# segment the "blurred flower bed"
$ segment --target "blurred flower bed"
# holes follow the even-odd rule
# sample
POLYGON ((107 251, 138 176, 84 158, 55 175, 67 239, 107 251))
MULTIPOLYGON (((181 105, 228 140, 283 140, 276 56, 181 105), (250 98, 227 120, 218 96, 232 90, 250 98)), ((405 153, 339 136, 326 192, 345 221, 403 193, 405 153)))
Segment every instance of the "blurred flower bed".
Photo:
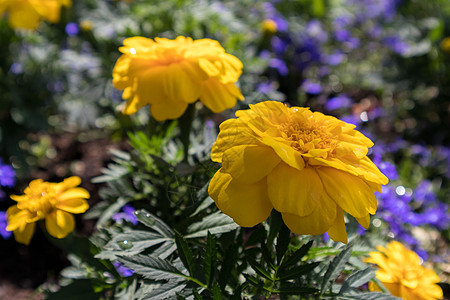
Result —
MULTIPOLYGON (((0 221, 1 249, 0 280, 24 289, 34 289, 52 299, 63 299, 78 288, 91 297, 110 299, 128 296, 143 299, 158 288, 145 290, 146 280, 162 280, 146 277, 128 258, 139 253, 154 253, 170 259, 194 238, 204 239, 189 245, 193 248, 211 247, 212 240, 225 245, 218 261, 228 262, 226 247, 237 241, 238 237, 231 237, 236 225, 219 216, 216 208, 208 201, 207 184, 219 167, 210 160, 223 163, 211 149, 220 131, 219 125, 237 111, 267 100, 279 101, 294 107, 300 106, 332 116, 353 125, 374 143, 367 155, 389 180, 376 194, 377 210, 365 227, 363 221, 346 214, 345 221, 349 239, 366 258, 377 246, 395 240, 417 253, 421 264, 437 273, 445 299, 450 299, 450 212, 450 2, 442 0, 422 1, 400 0, 227 1, 205 0, 134 0, 26 1, 0 1, 0 221), (44 203, 39 206, 47 223, 30 232, 38 217, 22 218, 16 202, 35 179, 58 183, 52 187, 62 199, 56 207, 62 216, 49 217, 44 203), (150 72, 144 67, 158 65, 152 61, 170 60, 177 63, 184 58, 159 53, 152 43, 174 49, 195 46, 183 66, 171 71, 185 83, 176 88, 166 88, 166 70, 150 72), (81 188, 70 187, 88 199, 90 208, 68 196, 61 196, 59 188, 71 175, 81 178, 81 188), (218 230, 207 233, 189 232, 199 222, 209 216, 218 230), (176 242, 159 245, 148 232, 162 240, 169 237, 176 242), (205 79, 194 66, 198 63, 209 69, 205 79), (159 218, 174 228, 158 227, 159 218), (14 223, 5 213, 18 216, 14 223), (15 241, 12 231, 21 232, 15 241), (212 41, 196 44, 201 38, 212 41), (145 225, 153 230, 145 232, 145 225)), ((304 249, 314 261, 323 256, 334 257, 336 249, 347 251, 326 230, 312 238, 316 251, 305 240, 291 241, 289 252, 304 249)), ((176 287, 164 296, 212 297, 217 289, 227 299, 230 287, 244 290, 248 287, 238 282, 214 284, 214 280, 189 295, 185 283, 167 280, 176 287)), ((260 232, 267 233, 267 243, 271 242, 271 228, 261 226, 239 233, 249 256, 265 257, 265 250, 251 252, 260 232)), ((259 282, 249 275, 245 282, 259 292, 259 282)), ((176 267, 189 265, 183 255, 173 260, 176 267)), ((239 266, 250 268, 264 274, 253 262, 239 266)), ((328 287, 324 282, 320 295, 328 287)))

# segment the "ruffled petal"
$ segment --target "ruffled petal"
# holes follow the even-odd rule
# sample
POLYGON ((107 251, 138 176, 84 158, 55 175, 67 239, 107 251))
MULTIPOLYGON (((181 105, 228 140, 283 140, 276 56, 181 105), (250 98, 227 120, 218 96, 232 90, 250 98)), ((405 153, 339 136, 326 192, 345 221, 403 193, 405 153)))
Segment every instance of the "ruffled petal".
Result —
POLYGON ((357 218, 366 217, 368 213, 373 214, 376 212, 377 205, 377 201, 374 195, 374 191, 364 180, 352 175, 333 168, 321 167, 323 168, 317 168, 317 171, 329 196, 341 207, 348 213, 357 218))
POLYGON ((164 92, 167 97, 173 101, 192 103, 199 99, 201 91, 201 83, 196 78, 189 75, 184 68, 182 64, 175 63, 165 67, 164 78, 162 83, 163 83, 164 92))
POLYGON ((267 177, 267 181, 269 198, 274 208, 281 213, 287 213, 300 216, 305 216, 310 215, 315 209, 321 209, 321 206, 330 204, 335 205, 323 189, 320 179, 315 171, 310 168, 305 168, 300 171, 282 162, 277 165, 267 177))
POLYGON ((247 145, 239 145, 231 148, 224 152, 222 159, 222 172, 231 174, 233 179, 243 184, 252 184, 257 182, 266 177, 281 160, 280 159, 271 148, 259 146, 247 145))
POLYGON ((241 184, 234 180, 233 181, 230 175, 219 170, 214 176, 211 181, 208 188, 209 194, 220 210, 232 218, 238 225, 245 227, 252 227, 267 219, 270 213, 273 208, 267 196, 267 186, 265 178, 259 182, 252 184, 241 184))
MULTIPOLYGON (((202 83, 202 90, 200 98, 201 102, 212 111, 215 113, 219 113, 236 105, 237 98, 243 100, 243 97, 241 93, 237 94, 238 90, 237 87, 234 89, 227 85, 220 82, 215 77, 211 77, 202 83)), ((231 85, 235 85, 232 82, 231 85)))
POLYGON ((283 161, 290 166, 297 169, 297 170, 301 170, 305 167, 305 163, 303 158, 300 153, 290 146, 284 143, 278 141, 268 135, 264 135, 260 140, 264 144, 272 148, 283 161))
POLYGON ((48 215, 45 220, 46 228, 49 234, 57 238, 62 238, 66 237, 69 233, 73 231, 75 227, 74 217, 70 214, 66 212, 60 210, 56 210, 48 215))
POLYGON ((71 188, 64 192, 63 192, 59 195, 58 196, 58 200, 61 202, 70 199, 79 198, 83 198, 88 199, 90 196, 89 192, 83 188, 71 188))
POLYGON ((17 229, 13 231, 14 236, 16 241, 23 244, 28 245, 30 244, 30 242, 35 230, 35 223, 26 223, 28 224, 23 224, 17 229))
POLYGON ((337 242, 341 242, 346 244, 348 241, 346 229, 343 212, 341 208, 337 207, 337 215, 334 223, 327 231, 328 234, 331 239, 337 242))
POLYGON ((86 200, 77 198, 69 198, 58 202, 57 206, 56 204, 56 208, 67 212, 75 214, 84 213, 89 207, 89 206, 86 200))

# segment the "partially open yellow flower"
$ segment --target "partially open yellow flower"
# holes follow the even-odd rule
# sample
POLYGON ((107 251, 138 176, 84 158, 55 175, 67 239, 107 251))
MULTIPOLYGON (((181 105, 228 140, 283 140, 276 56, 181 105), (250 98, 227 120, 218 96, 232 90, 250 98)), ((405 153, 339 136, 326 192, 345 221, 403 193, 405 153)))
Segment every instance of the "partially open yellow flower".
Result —
POLYGON ((53 23, 59 22, 60 16, 60 11, 62 6, 71 6, 71 0, 0 0, 0 15, 6 12, 8 16, 9 23, 13 28, 36 29, 41 20, 46 20, 53 23))
MULTIPOLYGON (((391 293, 393 295, 406 300, 430 300, 443 298, 443 291, 437 284, 440 280, 436 273, 432 270, 421 266, 420 259, 416 253, 407 249, 399 242, 393 241, 388 244, 386 248, 381 246, 376 247, 381 252, 373 252, 369 253, 370 257, 366 259, 366 262, 376 264, 378 268, 376 276, 391 293)), ((377 291, 380 289, 374 284, 369 281, 369 289, 372 291, 377 291)))
POLYGON ((12 195, 11 198, 18 203, 7 210, 8 222, 7 231, 13 231, 16 241, 27 245, 29 244, 35 229, 35 222, 40 220, 45 219, 46 228, 49 234, 57 238, 63 238, 74 230, 75 222, 72 214, 77 214, 85 212, 89 207, 86 199, 91 195, 84 189, 77 186, 82 182, 79 177, 74 176, 66 179, 60 183, 45 182, 41 179, 33 180, 25 190, 25 195, 12 195))
POLYGON ((250 106, 250 110, 241 110, 236 112, 237 119, 228 119, 220 125, 220 132, 212 150, 211 159, 222 164, 222 168, 214 175, 209 186, 209 194, 215 201, 219 209, 231 217, 241 226, 251 227, 265 220, 273 209, 280 212, 286 225, 293 233, 318 235, 327 232, 333 240, 347 243, 347 237, 343 210, 355 217, 363 227, 368 228, 370 221, 370 215, 375 213, 377 206, 374 191, 381 191, 381 184, 388 184, 388 179, 383 175, 367 156, 368 150, 373 144, 367 137, 355 130, 355 126, 318 112, 311 112, 308 108, 296 107, 288 107, 280 102, 269 101, 250 106))
POLYGON ((173 40, 162 38, 149 39, 142 37, 135 37, 124 40, 124 46, 119 49, 123 54, 117 61, 113 71, 113 84, 118 89, 124 90, 123 98, 127 100, 123 113, 132 114, 136 112, 142 107, 149 104, 152 116, 157 120, 175 119, 181 116, 189 104, 199 99, 207 107, 214 112, 219 112, 232 107, 236 104, 236 98, 243 100, 243 96, 235 84, 241 74, 243 65, 235 56, 225 53, 225 51, 217 41, 206 39, 195 40, 180 36, 173 40))

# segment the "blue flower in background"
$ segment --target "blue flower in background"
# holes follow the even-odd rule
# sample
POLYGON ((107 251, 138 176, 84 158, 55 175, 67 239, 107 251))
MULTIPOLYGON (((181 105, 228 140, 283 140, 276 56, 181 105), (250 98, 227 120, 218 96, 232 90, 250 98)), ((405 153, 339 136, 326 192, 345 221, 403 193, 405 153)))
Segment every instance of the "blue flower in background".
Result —
POLYGON ((11 231, 7 231, 6 228, 8 224, 7 221, 6 211, 0 211, 0 234, 4 239, 8 239, 11 237, 12 233, 11 231))
POLYGON ((130 269, 125 267, 121 264, 118 262, 114 262, 113 264, 119 274, 124 277, 128 277, 133 275, 134 273, 134 271, 130 269))
POLYGON ((348 96, 344 94, 340 94, 340 95, 330 98, 325 104, 325 108, 328 110, 334 110, 344 108, 348 108, 352 106, 353 102, 353 100, 348 97, 348 96))
POLYGON ((71 22, 67 24, 65 28, 66 33, 70 36, 74 36, 78 34, 80 30, 79 25, 73 22, 71 22))
POLYGON ((304 91, 309 94, 314 95, 320 94, 320 93, 322 90, 320 83, 314 82, 308 79, 305 79, 301 86, 304 91))
POLYGON ((0 160, 0 186, 9 187, 14 187, 15 183, 15 174, 14 170, 10 165, 4 164, 3 163, 1 157, 0 160))
POLYGON ((126 205, 122 207, 122 212, 117 213, 113 215, 112 219, 117 222, 120 223, 124 222, 122 221, 127 221, 133 224, 133 225, 137 225, 138 223, 137 217, 136 217, 134 213, 135 209, 130 205, 126 205))

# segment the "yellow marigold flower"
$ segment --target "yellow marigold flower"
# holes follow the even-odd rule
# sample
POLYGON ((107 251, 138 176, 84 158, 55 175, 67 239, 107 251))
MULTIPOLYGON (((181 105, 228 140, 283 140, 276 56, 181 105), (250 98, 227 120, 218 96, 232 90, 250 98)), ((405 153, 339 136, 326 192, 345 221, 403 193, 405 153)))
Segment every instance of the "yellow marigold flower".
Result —
POLYGON ((276 22, 270 19, 267 19, 263 21, 262 26, 262 30, 265 35, 272 35, 276 33, 277 31, 277 26, 276 22))
POLYGON ((347 238, 343 210, 355 217, 363 227, 368 228, 370 221, 370 215, 375 213, 377 206, 374 191, 381 191, 381 184, 388 184, 388 179, 383 175, 367 156, 368 150, 373 144, 367 137, 355 130, 355 126, 318 112, 311 112, 308 108, 296 107, 288 107, 280 102, 268 101, 249 106, 250 110, 241 110, 236 112, 237 119, 228 119, 220 125, 220 132, 212 150, 211 159, 222 164, 222 168, 214 175, 209 186, 209 194, 220 210, 231 217, 241 226, 251 227, 265 220, 273 209, 280 212, 286 225, 293 233, 318 235, 327 232, 333 240, 347 243, 347 238))
POLYGON ((219 112, 232 107, 236 104, 236 98, 243 100, 243 96, 235 84, 240 76, 243 65, 235 56, 225 53, 225 51, 217 41, 206 39, 195 40, 180 36, 173 40, 162 38, 149 39, 142 37, 135 37, 124 40, 124 46, 119 49, 123 54, 117 61, 113 71, 113 84, 118 89, 124 90, 123 98, 127 100, 123 113, 132 115, 145 105, 150 104, 151 113, 156 120, 161 121, 168 119, 175 119, 181 116, 189 104, 199 99, 207 107, 214 112, 219 112))
MULTIPOLYGON (((386 248, 379 246, 376 248, 381 252, 373 252, 369 253, 370 257, 366 259, 366 262, 372 263, 377 265, 378 269, 376 276, 391 293, 393 295, 406 300, 430 300, 443 298, 443 291, 437 284, 440 280, 436 273, 432 269, 425 268, 420 265, 420 259, 416 253, 407 249, 399 242, 393 241, 388 244, 386 248)), ((379 290, 377 286, 369 281, 369 290, 374 291, 379 290)))
POLYGON ((450 37, 447 37, 443 39, 440 44, 441 50, 446 53, 450 54, 450 37))
POLYGON ((12 195, 11 199, 17 201, 17 205, 12 206, 7 210, 8 222, 7 231, 13 231, 16 241, 28 245, 35 230, 35 222, 39 220, 45 219, 46 228, 49 234, 57 238, 63 238, 74 230, 75 222, 72 214, 77 214, 85 212, 89 207, 87 200, 90 195, 84 188, 76 187, 82 182, 79 177, 74 176, 66 179, 60 183, 45 182, 41 179, 33 180, 25 190, 25 195, 12 195))
POLYGON ((14 28, 35 29, 41 20, 46 20, 53 23, 59 22, 60 16, 60 11, 62 6, 71 6, 71 0, 0 0, 0 15, 6 12, 8 14, 10 26, 14 28))

